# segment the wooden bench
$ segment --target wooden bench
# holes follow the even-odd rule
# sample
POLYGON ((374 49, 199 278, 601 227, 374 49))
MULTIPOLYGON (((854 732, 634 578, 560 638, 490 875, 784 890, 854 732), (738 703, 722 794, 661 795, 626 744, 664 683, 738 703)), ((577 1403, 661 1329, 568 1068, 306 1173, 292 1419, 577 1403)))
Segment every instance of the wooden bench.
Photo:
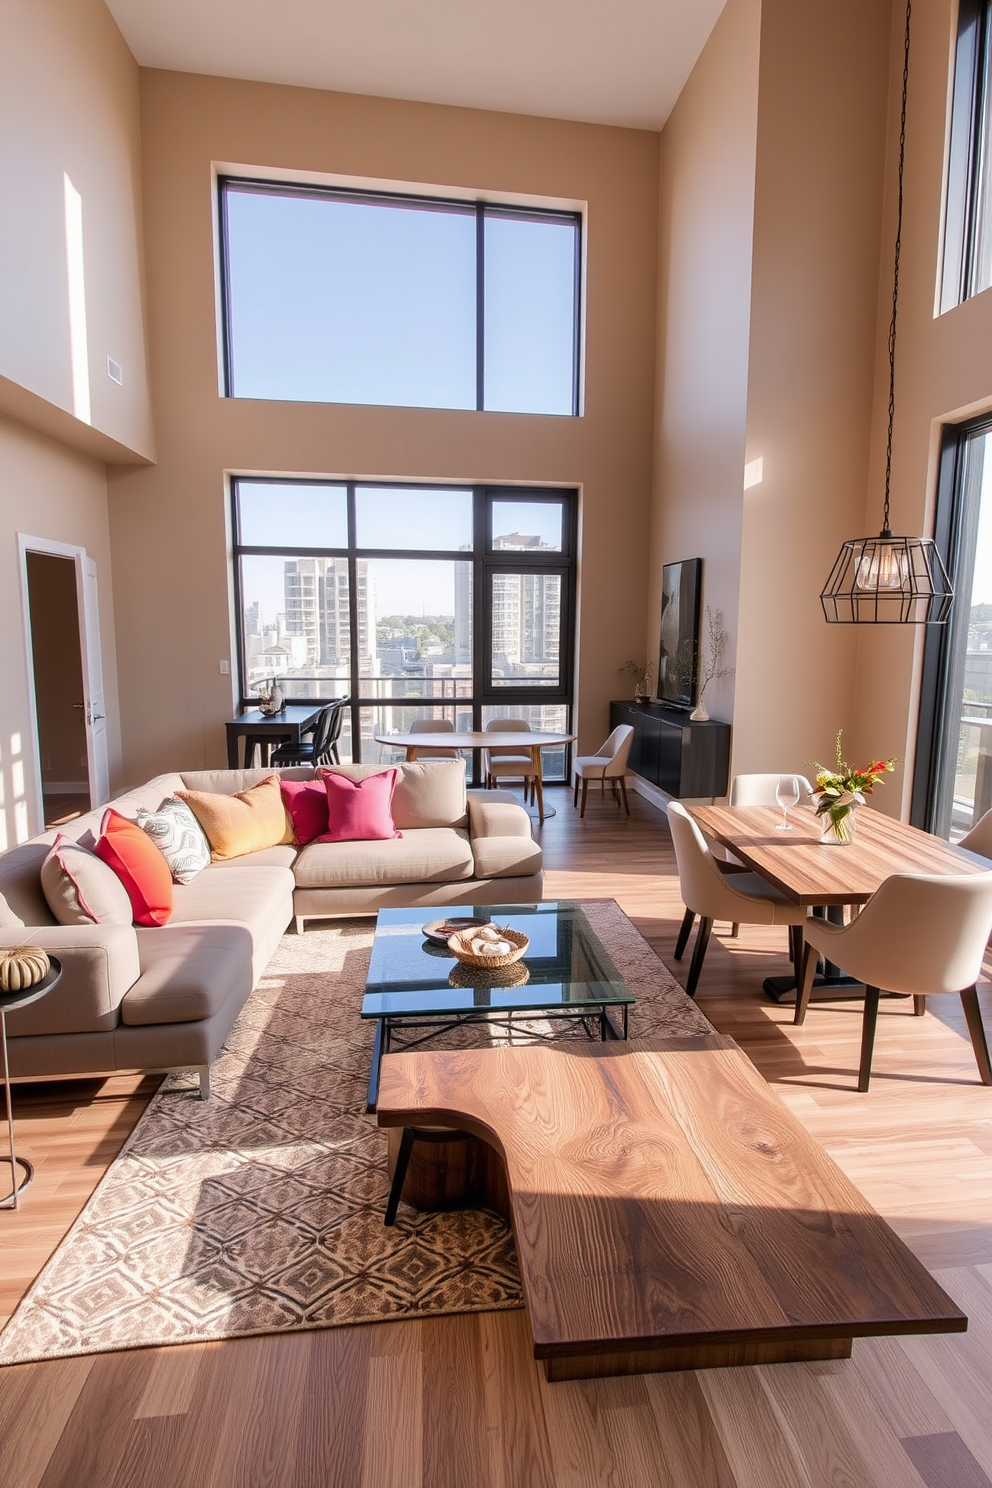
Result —
MULTIPOLYGON (((968 1320, 899 1238, 771 1091, 732 1039, 716 1034, 629 1044, 566 1044, 478 1050, 389 1054, 383 1061, 377 1120, 384 1127, 442 1126, 468 1132, 476 1141, 425 1145, 417 1151, 421 1188, 431 1189, 430 1170, 456 1152, 457 1172, 439 1173, 446 1203, 456 1202, 462 1177, 467 1198, 509 1210, 535 1348, 549 1380, 719 1366, 847 1357, 859 1336, 964 1331, 968 1320), (465 1150, 481 1143, 477 1162, 465 1150)), ((417 1201, 412 1165, 404 1197, 417 1201)))

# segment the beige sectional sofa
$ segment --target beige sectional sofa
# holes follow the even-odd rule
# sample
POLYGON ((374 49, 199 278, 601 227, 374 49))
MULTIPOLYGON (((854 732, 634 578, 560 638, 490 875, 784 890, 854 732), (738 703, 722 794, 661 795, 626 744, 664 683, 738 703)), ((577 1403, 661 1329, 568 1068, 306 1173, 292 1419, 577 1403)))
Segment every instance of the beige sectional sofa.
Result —
MULTIPOLYGON (((53 1077, 136 1070, 196 1069, 203 1098, 209 1096, 209 1067, 291 920, 302 933, 307 920, 373 913, 383 906, 534 902, 542 897, 542 856, 525 811, 505 792, 466 793, 463 762, 446 760, 399 764, 392 816, 403 836, 385 841, 277 846, 209 866, 186 885, 175 885, 172 919, 162 927, 56 924, 40 887, 40 868, 57 834, 51 830, 0 855, 0 949, 28 942, 41 945, 64 963, 62 980, 45 998, 6 1016, 12 1077, 53 1077)), ((178 789, 234 793, 257 783, 270 771, 223 770, 162 775, 108 804, 132 819, 141 807, 154 810, 178 789)), ((87 846, 97 837, 103 806, 63 827, 63 836, 87 846)), ((289 779, 311 779, 315 771, 303 766, 280 772, 289 779)), ((376 772, 377 766, 343 766, 342 772, 354 777, 376 772)))

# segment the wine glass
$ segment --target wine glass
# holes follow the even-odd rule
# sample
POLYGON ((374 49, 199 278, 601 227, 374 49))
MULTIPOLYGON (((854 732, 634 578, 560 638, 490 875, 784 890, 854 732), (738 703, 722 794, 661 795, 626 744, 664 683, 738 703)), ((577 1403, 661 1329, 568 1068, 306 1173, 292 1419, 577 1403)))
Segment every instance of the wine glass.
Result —
POLYGON ((777 825, 776 830, 781 831, 795 830, 788 822, 788 809, 797 805, 800 799, 801 792, 798 777, 794 775, 781 775, 776 790, 776 799, 783 812, 783 822, 777 825))

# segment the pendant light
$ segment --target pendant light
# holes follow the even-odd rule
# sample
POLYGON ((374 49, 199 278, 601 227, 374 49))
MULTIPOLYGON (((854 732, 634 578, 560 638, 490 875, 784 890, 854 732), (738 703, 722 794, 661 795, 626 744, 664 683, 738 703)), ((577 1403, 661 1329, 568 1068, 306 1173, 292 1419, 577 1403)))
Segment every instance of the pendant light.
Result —
POLYGON ((883 526, 878 536, 844 541, 820 598, 826 620, 831 623, 876 623, 909 624, 942 623, 947 619, 953 595, 948 576, 934 542, 929 538, 897 536, 890 530, 889 515, 894 412, 896 330, 901 244, 911 8, 912 0, 907 0, 898 171, 898 202, 894 257, 892 304, 888 343, 889 375, 888 421, 883 526))

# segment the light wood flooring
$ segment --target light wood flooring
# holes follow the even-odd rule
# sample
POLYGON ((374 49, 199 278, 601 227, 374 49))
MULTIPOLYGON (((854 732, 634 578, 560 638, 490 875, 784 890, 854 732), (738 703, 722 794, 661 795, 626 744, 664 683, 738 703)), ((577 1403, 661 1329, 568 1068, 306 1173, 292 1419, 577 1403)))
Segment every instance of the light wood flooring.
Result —
MULTIPOLYGON (((800 1030, 759 992, 763 976, 785 971, 785 931, 746 929, 732 942, 725 928, 713 935, 698 1000, 717 1028, 735 1037, 787 1104, 919 1255, 972 1320, 967 1335, 856 1342, 852 1360, 550 1385, 529 1357, 523 1313, 484 1314, 101 1356, 0 1370, 0 1483, 5 1488, 321 1488, 661 1488, 992 1488, 992 1091, 981 1087, 958 1005, 935 998, 925 1019, 914 1019, 906 1001, 882 1001, 871 1092, 854 1092, 861 1018, 859 1004, 815 1005, 800 1030)), ((38 1164, 38 1176, 17 1214, 0 1213, 0 1314, 9 1309, 67 1228, 142 1109, 154 1081, 113 1081, 20 1089, 16 1101, 19 1141, 38 1164)), ((630 820, 592 794, 582 823, 564 791, 548 792, 559 813, 544 826, 548 897, 614 897, 684 982, 671 957, 682 909, 664 817, 636 796, 630 820)), ((992 1026, 992 995, 982 992, 986 1021, 992 1026)))

